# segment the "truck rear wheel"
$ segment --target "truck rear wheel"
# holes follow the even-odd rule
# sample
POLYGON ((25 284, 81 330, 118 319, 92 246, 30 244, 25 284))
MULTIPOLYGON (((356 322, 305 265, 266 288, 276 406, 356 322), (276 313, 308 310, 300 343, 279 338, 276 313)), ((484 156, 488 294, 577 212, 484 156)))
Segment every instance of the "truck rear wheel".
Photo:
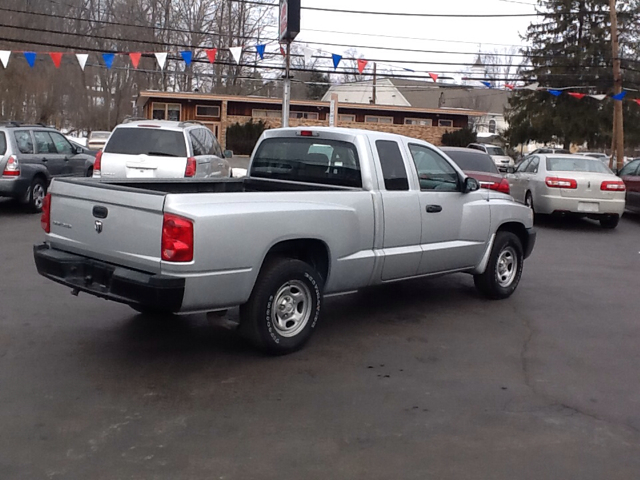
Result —
POLYGON ((321 311, 323 284, 322 278, 313 267, 300 260, 288 258, 277 258, 271 260, 262 268, 248 302, 240 308, 240 333, 256 347, 269 354, 280 355, 291 353, 300 349, 309 339, 317 326, 321 311))
POLYGON ((512 295, 519 283, 522 274, 524 259, 522 244, 519 238, 511 232, 502 231, 497 233, 496 237, 486 270, 483 274, 475 275, 474 280, 475 285, 479 292, 491 299, 503 299, 512 295))

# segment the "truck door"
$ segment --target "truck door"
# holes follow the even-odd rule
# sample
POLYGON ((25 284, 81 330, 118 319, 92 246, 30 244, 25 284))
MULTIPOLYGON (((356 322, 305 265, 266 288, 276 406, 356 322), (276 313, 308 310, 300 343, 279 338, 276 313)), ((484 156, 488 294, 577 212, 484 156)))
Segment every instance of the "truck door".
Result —
POLYGON ((486 199, 486 193, 479 191, 462 194, 462 183, 456 169, 441 155, 435 150, 417 143, 408 143, 407 147, 415 164, 420 186, 419 200, 422 223, 421 240, 422 255, 418 271, 419 275, 441 272, 475 266, 479 263, 486 247, 490 231, 490 206, 486 199))
POLYGON ((384 181, 384 185, 380 188, 383 206, 384 230, 383 241, 384 261, 381 280, 386 281, 416 275, 422 254, 420 246, 421 231, 420 206, 417 190, 410 191, 406 164, 398 143, 391 140, 378 140, 372 146, 379 163, 384 181))

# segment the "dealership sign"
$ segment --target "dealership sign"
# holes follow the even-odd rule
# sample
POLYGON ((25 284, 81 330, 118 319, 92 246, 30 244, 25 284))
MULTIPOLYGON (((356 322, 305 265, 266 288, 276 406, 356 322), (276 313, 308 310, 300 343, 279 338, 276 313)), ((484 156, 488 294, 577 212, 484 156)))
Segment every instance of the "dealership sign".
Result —
POLYGON ((300 0, 280 0, 280 22, 279 37, 281 42, 292 42, 300 31, 300 11, 301 9, 300 0))

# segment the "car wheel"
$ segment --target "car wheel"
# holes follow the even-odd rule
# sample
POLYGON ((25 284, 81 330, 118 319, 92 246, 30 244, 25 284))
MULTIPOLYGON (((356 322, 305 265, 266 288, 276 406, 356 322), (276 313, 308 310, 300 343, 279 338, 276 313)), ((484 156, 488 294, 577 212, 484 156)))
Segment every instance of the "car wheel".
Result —
POLYGON ((615 229, 618 225, 620 217, 619 215, 608 215, 601 217, 599 220, 601 227, 605 229, 615 229))
POLYGON ((249 301, 240 308, 240 333, 256 347, 269 354, 280 355, 291 353, 300 349, 309 339, 316 328, 320 317, 322 301, 323 280, 313 267, 300 260, 288 258, 276 258, 269 261, 260 272, 249 301))
POLYGON ((47 188, 44 180, 40 177, 36 177, 33 181, 30 187, 28 195, 28 199, 27 203, 29 210, 35 213, 40 213, 42 210, 44 199, 46 195, 47 188))
POLYGON ((533 198, 531 192, 527 192, 525 199, 525 205, 535 211, 533 202, 533 198))
POLYGON ((511 296, 516 289, 519 283, 522 274, 524 259, 522 244, 519 238, 514 233, 502 231, 497 234, 487 267, 484 273, 474 276, 474 282, 477 290, 485 296, 491 299, 503 299, 511 296))

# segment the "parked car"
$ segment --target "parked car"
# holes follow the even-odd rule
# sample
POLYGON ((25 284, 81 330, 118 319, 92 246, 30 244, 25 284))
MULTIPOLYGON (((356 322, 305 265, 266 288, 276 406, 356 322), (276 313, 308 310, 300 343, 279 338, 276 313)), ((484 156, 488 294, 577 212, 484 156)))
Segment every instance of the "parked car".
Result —
POLYGON ((90 176, 95 158, 69 142, 57 129, 36 125, 28 125, 15 122, 0 123, 0 197, 10 197, 25 203, 33 212, 40 212, 51 178, 67 176, 90 176))
MULTIPOLYGON (((452 272, 473 274, 476 288, 488 298, 503 299, 513 294, 522 276, 524 261, 531 253, 535 242, 532 211, 500 193, 479 188, 478 181, 465 175, 446 155, 428 143, 393 134, 352 129, 315 127, 265 130, 252 156, 247 178, 234 179, 158 182, 138 179, 96 183, 93 179, 54 181, 41 221, 47 243, 34 246, 35 264, 42 275, 78 291, 130 305, 138 310, 185 313, 223 310, 240 304, 240 331, 258 347, 276 355, 301 349, 317 326, 322 310, 322 296, 350 292, 372 285, 452 272)), ((120 128, 134 132, 144 127, 120 128)))
POLYGON ((625 184, 608 169, 601 161, 580 155, 554 155, 532 155, 520 164, 513 174, 508 175, 512 196, 517 200, 532 208, 536 214, 573 214, 598 219, 603 228, 616 228, 625 207, 625 184))
POLYGON ((121 124, 115 128, 103 150, 99 155, 94 170, 94 177, 109 179, 128 178, 221 178, 231 176, 230 164, 225 158, 220 145, 211 130, 199 123, 147 120, 121 124))
POLYGON ((607 165, 609 164, 610 156, 604 153, 594 152, 580 152, 577 154, 581 155, 586 156, 600 160, 607 165))
POLYGON ((545 154, 545 155, 550 154, 570 154, 572 153, 568 150, 563 148, 558 148, 544 147, 535 150, 529 154, 528 155, 528 156, 532 155, 545 154))
POLYGON ((87 147, 92 150, 99 150, 103 148, 112 133, 108 131, 94 131, 90 133, 88 138, 87 147))
POLYGON ((75 144, 80 145, 85 148, 88 148, 88 138, 84 137, 78 137, 69 135, 65 135, 66 139, 75 144))
POLYGON ((470 144, 466 147, 481 151, 491 156, 491 157, 498 169, 502 171, 506 171, 509 167, 513 167, 515 164, 514 160, 511 157, 507 156, 502 148, 498 146, 487 144, 481 144, 473 143, 475 144, 470 144))
POLYGON ((441 147, 441 150, 461 168, 465 174, 478 180, 482 188, 486 188, 508 194, 510 193, 509 181, 501 174, 490 156, 478 150, 466 148, 450 147, 441 147))
POLYGON ((619 175, 626 187, 626 209, 636 213, 640 213, 640 158, 636 158, 628 163, 620 172, 619 175))

